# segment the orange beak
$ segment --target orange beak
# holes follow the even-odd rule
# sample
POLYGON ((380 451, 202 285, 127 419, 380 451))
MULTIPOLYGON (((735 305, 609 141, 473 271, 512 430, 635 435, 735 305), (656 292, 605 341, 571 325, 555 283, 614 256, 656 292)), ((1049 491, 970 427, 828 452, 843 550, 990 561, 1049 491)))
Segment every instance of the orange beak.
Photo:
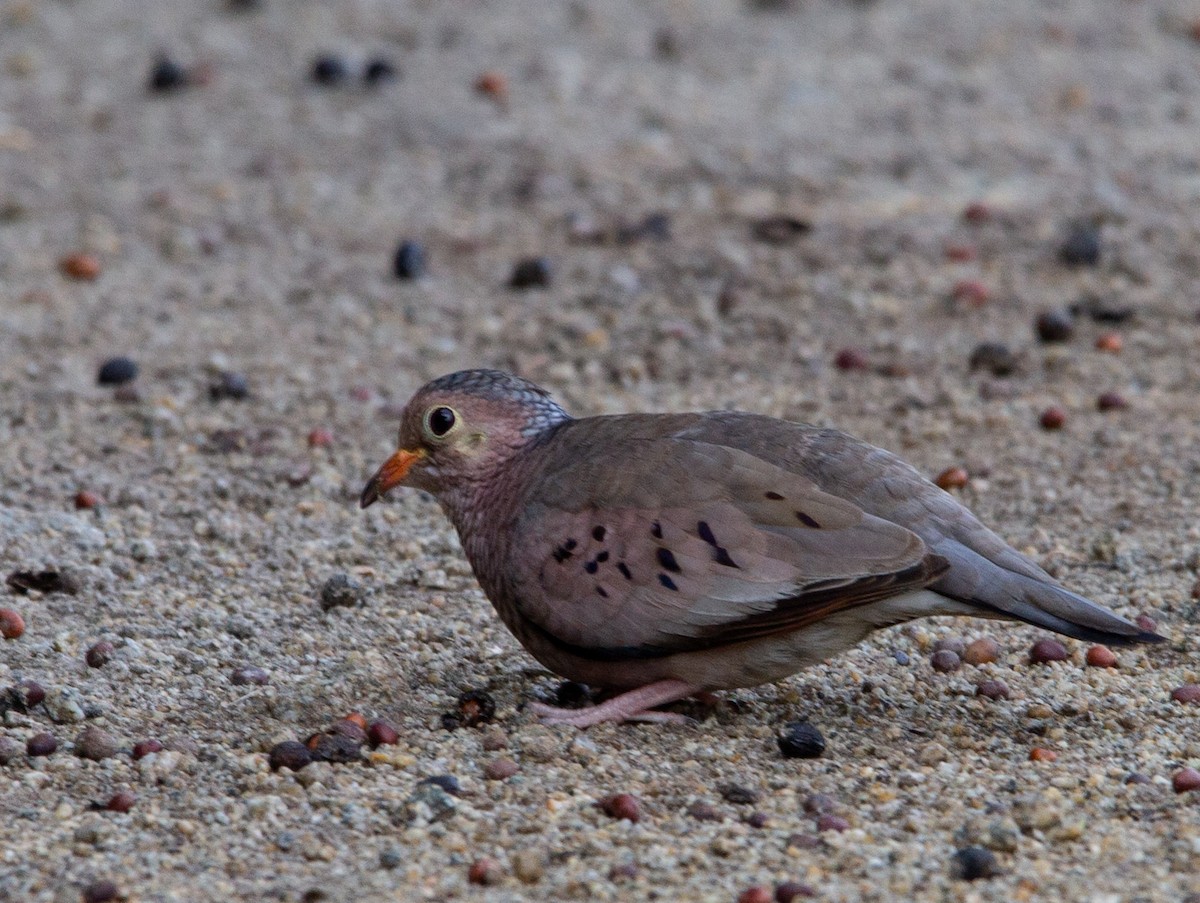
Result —
POLYGON ((360 498, 360 506, 365 509, 381 498, 391 489, 404 481, 413 464, 425 456, 424 450, 412 451, 401 449, 393 454, 379 469, 365 486, 360 498))

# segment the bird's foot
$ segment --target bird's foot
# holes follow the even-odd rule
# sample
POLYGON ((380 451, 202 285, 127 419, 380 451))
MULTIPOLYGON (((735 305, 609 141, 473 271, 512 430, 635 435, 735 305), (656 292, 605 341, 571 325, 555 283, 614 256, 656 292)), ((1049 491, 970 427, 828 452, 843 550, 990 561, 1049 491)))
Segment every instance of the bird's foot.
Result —
POLYGON ((662 680, 616 696, 598 705, 583 709, 565 709, 537 702, 530 703, 530 708, 544 724, 567 724, 582 728, 606 722, 620 722, 635 721, 678 724, 690 723, 691 719, 679 713, 658 711, 654 708, 701 692, 699 688, 679 680, 662 680))

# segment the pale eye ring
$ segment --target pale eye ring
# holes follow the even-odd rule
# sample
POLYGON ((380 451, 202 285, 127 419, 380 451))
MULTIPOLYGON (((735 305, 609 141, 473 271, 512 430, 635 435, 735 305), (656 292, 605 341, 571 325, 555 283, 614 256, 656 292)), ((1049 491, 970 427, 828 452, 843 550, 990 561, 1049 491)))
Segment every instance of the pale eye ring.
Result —
POLYGON ((431 435, 438 438, 445 437, 456 425, 458 419, 454 409, 444 406, 438 406, 430 410, 426 416, 426 425, 431 435))

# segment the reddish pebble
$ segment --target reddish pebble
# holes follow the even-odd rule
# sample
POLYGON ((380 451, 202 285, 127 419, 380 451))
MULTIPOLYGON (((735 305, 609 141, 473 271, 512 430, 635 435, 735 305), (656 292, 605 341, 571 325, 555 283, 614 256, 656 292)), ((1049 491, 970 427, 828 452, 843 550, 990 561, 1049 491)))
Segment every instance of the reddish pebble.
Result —
POLYGON ((98 278, 101 273, 101 265, 99 259, 93 255, 84 253, 74 253, 63 258, 60 262, 60 268, 63 273, 70 278, 83 281, 93 281, 98 278))
POLYGON ((944 255, 947 260, 953 262, 969 262, 974 260, 978 257, 977 249, 973 245, 961 243, 947 243, 944 248, 944 255))
POLYGON ((498 861, 490 857, 481 857, 472 863, 468 872, 468 879, 471 884, 487 886, 499 883, 503 878, 503 868, 498 861))
POLYGON ((310 448, 323 448, 328 447, 333 444, 334 438, 333 433, 329 430, 325 428, 314 428, 308 435, 307 441, 310 448))
POLYGON ((737 898, 738 903, 772 903, 772 893, 768 888, 762 885, 755 885, 743 891, 737 898))
POLYGON ((371 723, 367 730, 368 740, 373 747, 377 747, 381 745, 395 745, 399 739, 399 733, 388 721, 380 720, 371 723))
POLYGON ((817 820, 815 828, 819 831, 827 831, 844 832, 850 827, 849 822, 841 816, 831 813, 822 814, 817 820))
POLYGON ((609 795, 599 801, 599 806, 604 813, 612 818, 626 820, 636 823, 641 819, 640 802, 637 797, 627 793, 609 795))
POLYGON ((132 809, 136 801, 136 796, 131 792, 126 790, 117 792, 109 799, 104 808, 110 811, 121 813, 127 813, 132 809))
POLYGON ((1046 430, 1056 430, 1060 429, 1065 425, 1067 418, 1066 412, 1061 407, 1055 406, 1051 406, 1043 411, 1040 416, 1039 421, 1041 427, 1046 430))
POLYGON ((345 737, 349 738, 360 744, 367 742, 368 738, 366 729, 358 720, 351 717, 346 717, 334 722, 330 728, 330 732, 345 737))
POLYGON ((1171 694, 1171 699, 1178 702, 1187 703, 1200 703, 1200 684, 1187 684, 1174 689, 1171 694))
POLYGON ((31 680, 24 680, 9 691, 15 699, 16 707, 20 710, 28 710, 42 703, 46 697, 45 689, 39 684, 31 680))
POLYGON ((980 224, 986 222, 992 218, 992 211, 988 205, 982 202, 971 202, 964 208, 962 216, 965 221, 975 224, 980 224))
POLYGON ((162 743, 156 739, 139 740, 132 748, 132 759, 139 760, 148 755, 154 754, 162 751, 164 747, 162 743))
POLYGON ((931 664, 934 670, 943 673, 951 673, 957 671, 961 666, 962 661, 957 653, 949 650, 940 650, 931 655, 931 664))
POLYGON ((816 896, 816 892, 811 886, 793 881, 787 881, 776 885, 774 900, 778 903, 792 903, 799 898, 810 898, 816 896))
POLYGON ((93 882, 85 887, 82 893, 83 903, 109 903, 120 898, 120 892, 113 882, 105 880, 99 880, 93 882))
POLYGON ((38 757, 51 755, 57 748, 57 740, 53 735, 47 732, 41 732, 28 739, 26 745, 27 754, 32 757, 38 757))
POLYGON ((367 402, 371 400, 373 393, 370 387, 359 385, 351 388, 349 394, 352 399, 359 402, 367 402))
POLYGON ((1140 613, 1134 620, 1135 624, 1141 629, 1148 632, 1157 632, 1157 621, 1145 613, 1140 613))
POLYGON ((1101 394, 1097 399, 1097 409, 1102 412, 1117 410, 1123 410, 1129 407, 1129 402, 1121 393, 1113 391, 1109 391, 1101 394))
POLYGON ((1086 657, 1086 662, 1088 666, 1101 668, 1113 668, 1117 667, 1118 661, 1117 656, 1107 647, 1103 645, 1094 645, 1087 650, 1086 657))
POLYGON ((1049 749, 1036 747, 1030 750, 1029 757, 1030 761, 1039 761, 1052 762, 1056 760, 1058 756, 1057 752, 1049 749))
POLYGON ((100 497, 95 493, 89 490, 79 490, 76 495, 74 501, 75 508, 78 510, 90 510, 102 504, 100 497))
POLYGON ((868 356, 862 349, 851 347, 840 350, 836 355, 834 361, 836 367, 843 371, 864 371, 869 369, 870 363, 868 356))
POLYGON ((995 700, 1006 699, 1010 697, 1010 691, 1006 684, 998 680, 986 680, 977 685, 976 691, 976 695, 995 700))
POLYGON ((1033 644, 1030 651, 1030 661, 1036 664, 1063 661, 1069 658, 1069 654, 1065 646, 1056 639, 1042 639, 1033 644))
POLYGON ((100 668, 107 664, 112 658, 115 650, 112 643, 105 640, 100 640, 88 649, 85 655, 85 659, 89 667, 96 668, 100 668))
POLYGON ((991 291, 981 280, 965 279, 956 283, 952 290, 952 298, 956 303, 965 304, 975 307, 982 307, 991 297, 991 291))
POLYGON ((355 724, 365 731, 368 725, 366 718, 361 712, 351 712, 345 716, 342 720, 354 723, 355 724))
POLYGON ((965 647, 962 656, 964 662, 974 666, 995 662, 999 655, 999 647, 997 642, 988 636, 974 640, 965 647))
POLYGON ((957 466, 952 466, 941 472, 934 480, 935 484, 944 490, 948 491, 965 487, 969 481, 969 477, 968 473, 964 468, 957 466))
POLYGON ((1175 774, 1172 779, 1172 784, 1173 788, 1176 793, 1182 793, 1200 789, 1200 772, 1193 768, 1188 767, 1183 769, 1175 774))
POLYGON ((1095 345, 1096 349, 1101 351, 1115 354, 1120 353, 1123 347, 1123 340, 1121 334, 1114 332, 1106 332, 1098 336, 1095 345))
POLYGON ((281 768, 287 768, 293 771, 298 771, 310 764, 313 760, 312 754, 306 746, 296 741, 285 741, 276 745, 270 750, 268 762, 271 770, 275 771, 281 768))
POLYGON ((484 768, 484 774, 487 779, 499 781, 505 780, 516 774, 519 770, 518 764, 510 758, 502 757, 493 760, 487 763, 484 768))
POLYGON ((501 72, 490 70, 483 73, 476 79, 474 87, 477 92, 498 101, 503 101, 507 99, 509 91, 507 78, 501 72))
POLYGON ((7 608, 0 608, 0 634, 6 639, 16 639, 22 636, 25 630, 25 623, 21 615, 14 610, 7 608))

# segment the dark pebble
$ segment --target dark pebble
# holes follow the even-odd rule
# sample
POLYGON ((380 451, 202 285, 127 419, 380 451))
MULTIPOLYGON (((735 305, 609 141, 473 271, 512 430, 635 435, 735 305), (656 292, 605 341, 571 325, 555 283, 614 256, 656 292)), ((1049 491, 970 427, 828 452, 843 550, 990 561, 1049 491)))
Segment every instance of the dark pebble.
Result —
POLYGON ((1187 767, 1175 773, 1172 779, 1172 787, 1176 793, 1182 793, 1200 790, 1200 772, 1193 768, 1187 767))
POLYGON ((745 821, 748 826, 755 829, 765 828, 769 821, 769 817, 764 813, 756 811, 748 816, 745 821))
POLYGON ((952 652, 960 657, 964 654, 966 646, 965 641, 960 637, 944 637, 938 639, 934 644, 932 648, 934 652, 948 651, 952 652))
POLYGON ((803 808, 806 813, 812 815, 818 815, 832 812, 837 807, 837 801, 833 796, 823 793, 816 793, 808 796, 803 802, 803 808))
POLYGON ((320 605, 323 610, 328 611, 336 607, 351 607, 356 605, 361 601, 363 593, 361 585, 345 573, 337 573, 328 578, 320 590, 320 605))
POLYGON ((1069 659, 1069 654, 1065 646, 1056 639, 1047 638, 1034 643, 1030 651, 1030 663, 1039 664, 1062 661, 1069 659))
POLYGON ((963 880, 970 881, 998 876, 1001 872, 999 865, 993 853, 989 849, 974 846, 961 849, 954 853, 951 862, 950 870, 953 877, 963 880))
POLYGON ((78 757, 94 761, 100 761, 116 755, 118 748, 117 742, 109 733, 94 725, 89 725, 82 730, 75 740, 75 753, 78 757))
POLYGON ((89 884, 83 889, 82 896, 83 903, 109 903, 119 898, 120 894, 119 890, 113 882, 105 880, 98 880, 89 884))
POLYGON ((1091 318, 1094 322, 1111 325, 1125 323, 1135 315, 1136 311, 1134 307, 1092 295, 1088 295, 1072 306, 1072 311, 1080 315, 1085 315, 1091 318))
POLYGON ((818 817, 816 824, 816 829, 821 832, 828 831, 843 832, 849 829, 850 825, 848 821, 843 817, 839 815, 831 813, 826 813, 818 817))
POLYGON ((628 244, 643 240, 660 241, 669 241, 672 235, 670 214, 664 212, 654 212, 647 215, 642 219, 632 224, 619 227, 616 232, 616 239, 619 243, 628 244))
POLYGON ((764 243, 776 245, 786 245, 809 233, 813 227, 810 222, 793 216, 783 215, 772 215, 754 221, 751 225, 751 234, 754 239, 764 243))
POLYGON ((227 371, 221 373, 216 381, 209 386, 209 396, 212 401, 218 401, 226 399, 235 400, 243 400, 249 396, 249 384, 246 376, 240 373, 227 371))
POLYGON ((1055 406, 1051 406, 1043 411, 1039 417, 1039 424, 1044 430, 1053 431, 1061 429, 1065 426, 1067 419, 1067 414, 1061 407, 1055 406))
POLYGON ((793 833, 786 838, 785 847, 794 848, 798 850, 813 849, 819 848, 822 844, 821 838, 813 834, 793 833))
POLYGON ((1074 330, 1074 318, 1070 311, 1062 308, 1055 308, 1040 312, 1035 321, 1035 331, 1038 338, 1045 343, 1066 342, 1072 337, 1074 330))
POLYGON ((406 857, 399 847, 390 846, 381 851, 379 859, 380 866, 387 870, 393 870, 397 868, 406 861, 406 857))
POLYGON ((381 58, 373 58, 367 62, 363 74, 363 80, 368 87, 376 87, 395 80, 399 76, 396 67, 388 60, 381 58))
POLYGON ((816 896, 816 890, 810 886, 802 883, 791 881, 787 881, 776 885, 774 897, 776 903, 790 903, 801 898, 811 898, 816 896))
POLYGON ((1101 242, 1100 231, 1096 226, 1088 224, 1078 224, 1071 229, 1059 249, 1060 260, 1070 266, 1084 266, 1093 267, 1099 265, 1101 254, 1101 242))
POLYGON ((47 732, 41 732, 28 739, 26 745, 26 751, 29 756, 34 757, 48 756, 55 752, 58 746, 56 738, 51 734, 47 732))
POLYGON ((720 813, 712 804, 702 801, 696 801, 689 806, 687 813, 690 817, 700 821, 717 822, 722 821, 723 817, 720 813))
POLYGON ((362 726, 357 719, 348 717, 337 720, 330 726, 330 732, 350 739, 361 745, 368 741, 367 729, 362 726))
POLYGON ((147 85, 152 92, 167 93, 177 91, 188 86, 189 82, 187 70, 168 56, 162 54, 153 63, 147 85))
POLYGON ((870 361, 865 351, 859 348, 849 347, 837 352, 834 359, 835 366, 842 371, 865 371, 870 369, 870 361))
POLYGON ((164 748, 163 744, 156 739, 145 739, 134 744, 131 755, 134 760, 139 760, 149 755, 161 752, 164 748))
POLYGON ((459 781, 454 775, 444 774, 425 778, 418 782, 418 786, 423 785, 429 785, 436 786, 448 793, 452 795, 458 795, 463 791, 459 781))
POLYGON ((80 490, 75 494, 74 503, 76 510, 91 510, 101 505, 103 500, 95 493, 89 490, 80 490))
POLYGON ((251 685, 264 685, 268 684, 270 680, 269 675, 264 669, 254 666, 246 666, 235 669, 232 673, 230 679, 232 684, 240 686, 251 685))
POLYGON ((826 744, 825 738, 817 728, 807 721, 788 723, 776 739, 780 751, 785 758, 796 758, 811 759, 820 757, 825 750, 826 744))
POLYGON ((502 781, 514 776, 520 769, 519 765, 512 759, 507 757, 501 757, 492 760, 485 764, 482 772, 487 780, 502 781))
POLYGON ((1102 412, 1128 409, 1129 402, 1120 392, 1110 391, 1101 394, 1097 399, 1097 409, 1102 412))
POLYGON ((1019 369, 1020 359, 1007 345, 997 342, 985 342, 976 346, 969 358, 969 367, 971 371, 983 370, 997 377, 1005 377, 1011 375, 1019 369))
POLYGON ((310 73, 312 80, 318 84, 325 86, 332 86, 342 83, 349 75, 349 69, 344 59, 333 55, 325 55, 317 58, 313 61, 310 73))
POLYGON ((576 709, 581 708, 590 703, 590 690, 586 685, 575 681, 563 681, 556 689, 554 700, 554 704, 561 708, 576 709))
POLYGON ((754 885, 742 891, 737 898, 737 903, 771 903, 773 896, 770 890, 766 887, 762 885, 754 885))
POLYGON ((121 385, 133 381, 138 375, 139 370, 136 362, 126 357, 114 357, 103 362, 98 370, 97 381, 99 385, 121 385))
POLYGON ((322 732, 312 735, 308 740, 306 745, 314 761, 325 761, 337 764, 345 764, 360 761, 362 743, 345 735, 322 732))
POLYGON ((282 768, 287 768, 293 771, 301 770, 313 761, 313 756, 305 745, 296 741, 285 741, 274 746, 269 752, 269 765, 272 771, 282 768))
POLYGON ((1171 700, 1183 703, 1200 703, 1200 684, 1186 684, 1174 689, 1171 694, 1171 700))
POLYGON ((472 689, 461 693, 456 702, 456 713, 462 726, 473 727, 480 724, 492 721, 495 715, 496 707, 493 697, 486 690, 472 689))
POLYGON ((367 731, 368 740, 372 747, 377 747, 381 745, 393 745, 398 743, 399 734, 396 728, 389 722, 385 720, 377 720, 369 725, 367 731))
POLYGON ((103 808, 109 811, 120 813, 127 813, 132 809, 136 802, 136 796, 131 792, 126 790, 115 793, 107 802, 103 808))
POLYGON ((17 594, 23 595, 32 590, 46 594, 55 593, 77 594, 83 586, 77 575, 70 571, 50 570, 37 571, 39 572, 23 571, 12 572, 6 579, 7 586, 17 594))
POLYGON ((551 266, 549 260, 544 257, 536 257, 520 260, 515 264, 508 282, 510 288, 521 290, 531 288, 543 288, 548 287, 551 281, 551 266))
POLYGON ((1152 784, 1152 780, 1146 775, 1136 772, 1132 772, 1126 776, 1124 783, 1127 785, 1148 785, 1152 784))
POLYGON ((469 868, 468 873, 469 883, 477 885, 488 886, 496 884, 503 880, 504 874, 501 864, 492 857, 481 857, 473 862, 469 868))
POLYGON ((931 657, 931 664, 934 670, 940 673, 951 673, 960 669, 962 663, 960 656, 956 653, 947 649, 935 652, 931 657))
POLYGON ((89 667, 94 668, 100 668, 107 664, 113 657, 115 650, 113 644, 106 640, 101 640, 92 645, 87 651, 85 655, 85 660, 89 667))
POLYGON ((393 273, 396 278, 404 280, 413 280, 421 278, 426 272, 426 253, 422 244, 416 241, 406 240, 401 243, 397 249, 393 259, 393 273))
POLYGON ((41 685, 33 681, 26 680, 4 691, 0 696, 0 715, 9 708, 24 714, 45 700, 45 690, 41 685))
POLYGON ((894 650, 893 655, 896 662, 902 666, 906 666, 910 664, 911 660, 908 654, 902 650, 894 650))
POLYGON ((733 784, 725 784, 718 788, 724 800, 730 803, 738 805, 751 805, 757 803, 760 799, 760 794, 757 790, 743 785, 733 784))
POLYGON ((641 820, 641 804, 637 797, 627 793, 609 795, 598 801, 598 805, 605 814, 612 818, 630 821, 636 823, 641 820))

